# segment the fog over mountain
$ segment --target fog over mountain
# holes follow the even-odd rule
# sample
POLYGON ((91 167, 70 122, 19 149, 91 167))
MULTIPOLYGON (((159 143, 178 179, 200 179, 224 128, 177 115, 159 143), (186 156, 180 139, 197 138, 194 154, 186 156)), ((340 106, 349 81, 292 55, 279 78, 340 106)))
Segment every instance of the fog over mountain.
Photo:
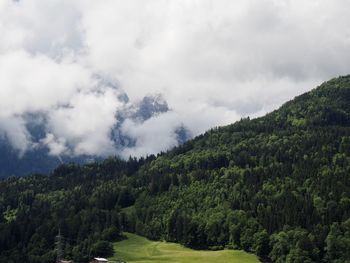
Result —
POLYGON ((48 0, 22 0, 18 1, 0 0, 0 146, 18 158, 29 158, 28 155, 40 152, 55 159, 89 156, 104 157, 110 155, 131 156, 141 156, 165 150, 214 126, 231 123, 244 116, 259 116, 275 108, 298 94, 333 76, 347 74, 350 67, 350 19, 347 13, 350 7, 350 2, 341 0, 283 1, 268 0, 230 1, 191 0, 175 1, 162 0, 136 1, 48 0))
MULTIPOLYGON (((134 104, 130 103, 126 94, 118 94, 115 99, 124 106, 116 109, 116 113, 110 122, 115 123, 111 128, 105 129, 100 117, 93 115, 94 110, 84 112, 86 120, 82 122, 82 115, 80 120, 75 117, 80 114, 76 109, 77 105, 62 105, 55 113, 39 112, 21 115, 21 124, 27 137, 22 141, 17 141, 15 137, 10 137, 4 132, 0 138, 0 148, 2 154, 0 160, 0 176, 13 175, 22 175, 30 173, 48 172, 61 163, 68 162, 74 162, 83 163, 111 156, 117 155, 126 158, 130 156, 145 156, 151 152, 155 153, 166 150, 163 143, 156 144, 156 140, 166 141, 167 145, 173 146, 186 141, 192 137, 190 131, 174 118, 174 114, 160 95, 147 96, 134 104), (168 125, 162 130, 157 130, 151 135, 151 131, 159 118, 168 118, 172 125, 168 125), (79 123, 79 130, 74 124, 79 123), (167 137, 162 138, 166 133, 167 137)), ((89 107, 99 107, 93 103, 94 96, 88 101, 89 107)))

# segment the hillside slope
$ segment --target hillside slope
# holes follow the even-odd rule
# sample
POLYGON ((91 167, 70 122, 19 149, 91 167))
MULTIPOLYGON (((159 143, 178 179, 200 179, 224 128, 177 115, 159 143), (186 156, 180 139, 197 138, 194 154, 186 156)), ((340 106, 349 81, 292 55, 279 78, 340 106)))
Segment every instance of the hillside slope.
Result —
POLYGON ((197 248, 228 245, 254 252, 263 257, 268 256, 275 262, 318 262, 350 259, 349 219, 350 209, 350 77, 341 77, 327 82, 316 89, 296 98, 264 117, 252 120, 244 119, 237 123, 212 130, 142 167, 138 173, 136 184, 141 187, 148 184, 148 192, 136 201, 135 212, 131 221, 136 232, 154 239, 166 239, 197 248))
POLYGON ((156 158, 124 161, 113 159, 83 166, 63 165, 49 176, 6 179, 0 183, 0 261, 15 258, 14 262, 48 262, 55 257, 54 237, 59 228, 66 239, 66 257, 74 258, 78 262, 84 262, 94 253, 109 255, 111 247, 108 242, 120 238, 121 228, 153 239, 176 242, 195 249, 217 249, 228 248, 243 249, 275 262, 349 262, 350 256, 350 76, 333 79, 285 104, 279 109, 263 117, 252 120, 248 118, 231 125, 214 129, 156 158))

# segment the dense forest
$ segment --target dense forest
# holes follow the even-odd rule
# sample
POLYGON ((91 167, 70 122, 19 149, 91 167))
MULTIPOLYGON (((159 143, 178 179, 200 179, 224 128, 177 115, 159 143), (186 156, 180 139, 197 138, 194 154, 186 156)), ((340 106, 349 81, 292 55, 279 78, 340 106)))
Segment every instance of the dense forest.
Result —
POLYGON ((60 166, 49 175, 35 175, 19 178, 10 178, 0 181, 0 262, 54 262, 58 253, 77 262, 86 262, 93 255, 107 256, 113 253, 111 242, 123 238, 122 231, 135 232, 151 239, 177 242, 192 248, 216 250, 226 248, 242 249, 256 254, 264 260, 281 263, 333 262, 338 263, 350 262, 350 76, 333 79, 285 104, 279 109, 263 117, 251 120, 247 117, 229 126, 216 128, 168 152, 138 160, 130 158, 127 162, 116 158, 81 166, 72 164, 60 166))

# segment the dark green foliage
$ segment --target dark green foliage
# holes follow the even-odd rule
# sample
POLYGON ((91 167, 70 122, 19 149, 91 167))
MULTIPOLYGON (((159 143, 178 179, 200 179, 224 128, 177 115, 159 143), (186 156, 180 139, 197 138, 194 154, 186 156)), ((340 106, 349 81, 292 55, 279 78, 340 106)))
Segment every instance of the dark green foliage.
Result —
POLYGON ((101 235, 101 239, 108 241, 116 241, 121 238, 120 234, 120 230, 114 225, 111 226, 111 227, 104 229, 101 235))
POLYGON ((221 249, 225 247, 243 249, 275 262, 350 262, 350 77, 341 77, 322 84, 319 88, 296 98, 264 117, 252 120, 248 118, 229 126, 213 129, 191 141, 157 157, 153 156, 147 159, 123 161, 116 159, 109 159, 101 163, 82 166, 67 165, 59 167, 51 176, 33 176, 25 178, 11 178, 0 182, 0 262, 11 260, 15 262, 52 262, 55 237, 59 228, 66 239, 65 254, 79 262, 85 262, 92 254, 108 252, 109 242, 120 238, 121 229, 135 232, 153 239, 174 241, 196 249, 221 249))
POLYGON ((109 241, 115 241, 121 239, 122 222, 121 207, 132 205, 134 201, 134 191, 123 185, 128 185, 128 177, 133 174, 143 160, 139 162, 132 159, 127 162, 112 158, 100 163, 91 164, 81 167, 74 165, 64 165, 59 167, 50 176, 32 176, 21 178, 10 178, 0 182, 0 219, 0 263, 15 258, 15 262, 54 262, 56 257, 55 244, 55 238, 60 230, 63 236, 62 247, 64 256, 73 259, 77 262, 87 262, 93 255, 107 256, 112 253, 109 241))
POLYGON ((113 255, 113 247, 112 243, 111 243, 107 241, 97 241, 92 247, 92 254, 97 255, 100 257, 108 257, 113 255))
POLYGON ((350 248, 349 250, 350 244, 350 218, 348 220, 339 225, 339 223, 332 223, 330 230, 326 239, 326 257, 329 261, 336 262, 350 262, 350 248))

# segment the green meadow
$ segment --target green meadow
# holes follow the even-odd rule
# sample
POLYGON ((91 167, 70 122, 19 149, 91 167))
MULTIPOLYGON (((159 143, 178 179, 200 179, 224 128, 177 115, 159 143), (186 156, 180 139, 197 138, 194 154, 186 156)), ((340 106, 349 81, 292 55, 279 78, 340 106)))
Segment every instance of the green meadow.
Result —
POLYGON ((128 263, 158 263, 162 262, 175 263, 229 263, 256 263, 260 262, 256 256, 243 251, 233 250, 209 251, 200 251, 187 248, 175 243, 161 242, 151 241, 143 237, 134 234, 126 233, 127 239, 119 242, 114 243, 114 247, 115 255, 109 260, 115 260, 117 259, 125 261, 128 263))

